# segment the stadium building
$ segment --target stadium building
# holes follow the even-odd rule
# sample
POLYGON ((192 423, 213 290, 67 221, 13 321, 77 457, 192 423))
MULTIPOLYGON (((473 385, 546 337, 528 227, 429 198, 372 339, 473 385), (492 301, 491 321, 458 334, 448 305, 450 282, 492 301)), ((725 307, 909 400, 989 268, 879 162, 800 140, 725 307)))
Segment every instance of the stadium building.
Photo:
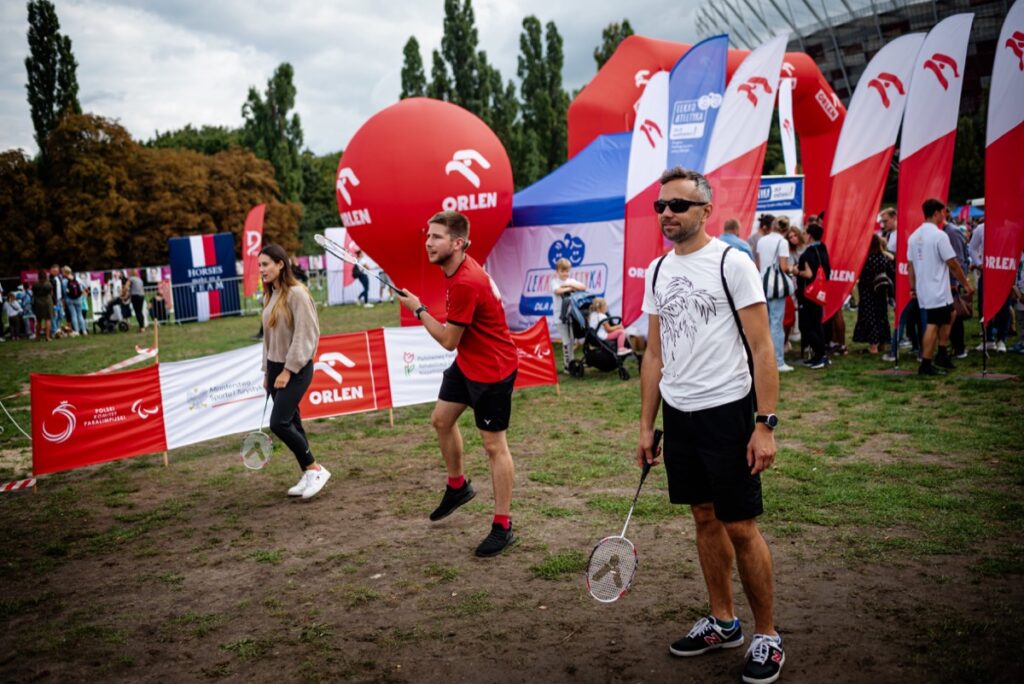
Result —
POLYGON ((961 112, 967 114, 979 113, 986 100, 1000 29, 1012 3, 1008 0, 710 0, 696 11, 698 32, 701 38, 727 32, 734 46, 753 49, 769 36, 787 28, 793 35, 788 50, 805 52, 815 61, 840 98, 848 105, 860 75, 872 57, 888 42, 907 33, 926 32, 943 19, 954 14, 970 12, 975 14, 964 73, 961 112))

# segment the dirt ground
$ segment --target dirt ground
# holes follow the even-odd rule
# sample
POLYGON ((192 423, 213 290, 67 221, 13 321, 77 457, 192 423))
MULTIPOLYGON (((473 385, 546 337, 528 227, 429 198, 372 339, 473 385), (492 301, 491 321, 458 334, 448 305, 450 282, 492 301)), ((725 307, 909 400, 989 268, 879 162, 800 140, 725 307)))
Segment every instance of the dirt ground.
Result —
MULTIPOLYGON (((618 529, 622 516, 594 513, 574 489, 529 481, 529 456, 524 456, 517 477, 517 545, 498 558, 477 560, 471 552, 488 530, 491 486, 477 469, 478 499, 442 522, 431 524, 426 517, 439 495, 440 464, 426 445, 384 473, 341 459, 331 462, 335 475, 318 499, 302 504, 283 495, 297 473, 280 455, 270 471, 248 474, 230 456, 186 458, 164 470, 155 457, 70 473, 33 494, 4 495, 0 509, 7 522, 0 569, 3 631, 0 637, 0 681, 224 681, 589 682, 739 681, 745 648, 686 659, 672 658, 667 649, 704 610, 706 599, 696 557, 693 526, 684 510, 674 519, 635 520, 630 532, 642 563, 632 592, 615 604, 601 605, 589 598, 578 570, 547 580, 530 569, 556 553, 586 554, 597 539, 618 529)), ((838 530, 822 527, 796 538, 769 538, 776 568, 777 624, 788 654, 782 682, 927 682, 941 680, 1020 681, 1022 588, 1017 576, 977 577, 968 558, 952 556, 921 562, 894 556, 883 564, 845 563, 838 530)), ((737 611, 749 634, 753 620, 736 581, 737 611)), ((373 439, 371 451, 400 449, 395 437, 373 439)), ((643 497, 666 496, 655 474, 643 497)), ((610 493, 629 498, 633 490, 621 486, 610 493)))

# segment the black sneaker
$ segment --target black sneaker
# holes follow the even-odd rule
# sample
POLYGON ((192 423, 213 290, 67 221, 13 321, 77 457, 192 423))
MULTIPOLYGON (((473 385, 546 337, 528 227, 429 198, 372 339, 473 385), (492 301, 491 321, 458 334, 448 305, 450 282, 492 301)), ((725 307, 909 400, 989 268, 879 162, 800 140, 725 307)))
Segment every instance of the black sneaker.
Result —
POLYGON ((831 365, 830 360, 826 357, 822 357, 814 360, 809 364, 809 368, 814 369, 821 369, 826 368, 831 365))
POLYGON ((448 516, 457 508, 475 498, 475 493, 468 479, 460 489, 454 489, 447 485, 442 500, 439 505, 429 516, 430 521, 438 521, 448 516))
POLYGON ((475 551, 475 555, 479 557, 487 557, 497 555, 507 547, 513 544, 516 539, 510 526, 507 530, 498 523, 492 523, 491 532, 478 546, 475 551))
POLYGON ((938 354, 933 362, 935 366, 940 368, 952 370, 955 369, 955 365, 950 357, 946 354, 938 354))
POLYGON ((927 376, 942 376, 946 375, 946 372, 937 368, 933 365, 929 364, 927 366, 923 364, 919 366, 918 375, 927 376))
POLYGON ((746 661, 743 672, 742 681, 748 684, 770 684, 778 679, 785 661, 785 655, 783 650, 781 636, 772 637, 761 634, 755 634, 750 647, 746 655, 746 661))
POLYGON ((739 619, 735 619, 731 628, 724 629, 711 615, 698 620, 688 634, 684 637, 671 644, 669 649, 671 654, 683 657, 699 655, 712 650, 724 648, 734 648, 742 645, 744 641, 739 619))

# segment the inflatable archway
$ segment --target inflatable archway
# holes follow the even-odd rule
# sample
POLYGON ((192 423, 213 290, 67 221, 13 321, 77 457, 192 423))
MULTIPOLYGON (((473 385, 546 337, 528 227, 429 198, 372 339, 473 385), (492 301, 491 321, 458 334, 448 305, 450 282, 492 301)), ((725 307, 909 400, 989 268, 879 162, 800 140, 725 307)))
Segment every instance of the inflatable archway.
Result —
MULTIPOLYGON (((691 45, 633 35, 624 40, 598 73, 572 102, 568 112, 568 145, 570 158, 584 148, 599 135, 629 131, 633 128, 636 103, 642 93, 648 78, 659 70, 669 71, 691 45)), ((832 159, 846 112, 845 108, 812 59, 803 53, 787 52, 783 68, 784 74, 797 80, 793 95, 794 124, 800 144, 800 155, 805 177, 805 208, 808 213, 820 213, 827 205, 832 159)), ((731 76, 750 51, 729 49, 726 78, 731 76)))

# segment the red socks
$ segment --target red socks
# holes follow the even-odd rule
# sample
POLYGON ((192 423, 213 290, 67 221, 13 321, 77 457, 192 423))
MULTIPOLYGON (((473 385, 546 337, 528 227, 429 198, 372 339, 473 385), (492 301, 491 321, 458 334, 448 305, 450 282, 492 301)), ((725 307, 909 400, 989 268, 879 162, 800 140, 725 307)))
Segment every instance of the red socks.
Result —
POLYGON ((506 515, 495 515, 493 519, 493 523, 501 525, 502 529, 509 530, 511 526, 510 516, 506 515))
POLYGON ((448 486, 454 489, 461 489, 464 485, 466 481, 464 475, 460 475, 459 477, 455 478, 449 477, 447 481, 448 486))

